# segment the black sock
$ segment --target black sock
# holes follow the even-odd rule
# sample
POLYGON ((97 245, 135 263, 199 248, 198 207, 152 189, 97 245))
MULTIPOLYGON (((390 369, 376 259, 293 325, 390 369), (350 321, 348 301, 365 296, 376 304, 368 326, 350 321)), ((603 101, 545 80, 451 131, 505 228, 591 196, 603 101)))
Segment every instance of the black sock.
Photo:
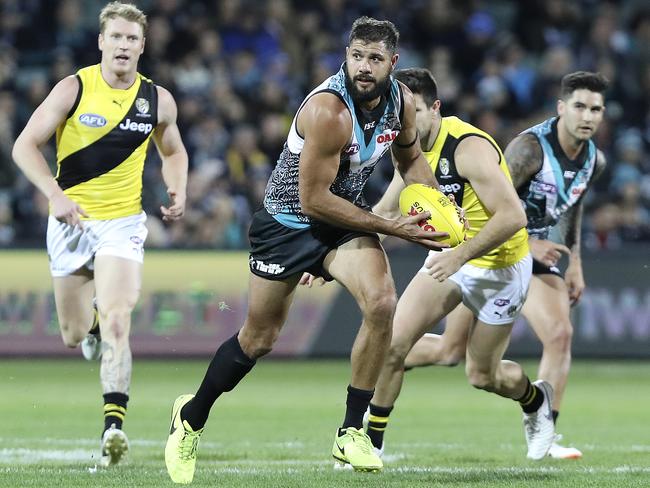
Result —
POLYGON ((559 416, 559 411, 557 410, 552 410, 552 413, 554 424, 557 424, 557 420, 559 416))
POLYGON ((129 401, 129 396, 126 394, 118 392, 113 392, 111 393, 107 393, 103 395, 104 401, 104 418, 105 422, 102 434, 113 425, 118 429, 122 428, 123 421, 126 414, 128 399, 129 401))
POLYGON ((394 407, 380 407, 370 403, 369 408, 369 415, 367 433, 371 440, 374 447, 381 449, 385 431, 388 422, 388 418, 394 407))
POLYGON ((343 422, 342 429, 349 427, 353 427, 358 429, 362 429, 363 416, 368 407, 370 401, 374 393, 374 390, 364 390, 352 387, 350 384, 347 389, 346 411, 345 418, 343 422))
POLYGON ((519 398, 514 400, 520 403, 522 410, 526 413, 532 413, 538 410, 541 406, 544 400, 544 395, 540 388, 535 385, 531 384, 530 380, 527 377, 527 386, 524 394, 519 398))
POLYGON ((216 352, 207 370, 203 380, 194 398, 185 405, 181 412, 181 418, 187 421, 194 430, 202 429, 207 420, 211 407, 219 396, 224 392, 231 391, 255 365, 256 361, 248 357, 243 351, 235 333, 235 335, 223 343, 216 352))

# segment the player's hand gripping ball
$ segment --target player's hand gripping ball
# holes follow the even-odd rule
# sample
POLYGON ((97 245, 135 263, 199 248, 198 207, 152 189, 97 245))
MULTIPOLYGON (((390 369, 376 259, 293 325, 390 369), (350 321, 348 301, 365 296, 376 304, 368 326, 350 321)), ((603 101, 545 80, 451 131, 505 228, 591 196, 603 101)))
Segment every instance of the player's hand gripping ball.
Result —
POLYGON ((447 232, 449 237, 436 239, 440 242, 448 243, 453 248, 465 240, 465 227, 459 216, 455 205, 441 192, 435 188, 421 184, 411 184, 402 190, 399 199, 399 205, 402 215, 410 216, 429 211, 431 215, 429 219, 423 220, 418 224, 425 230, 443 232, 447 232))

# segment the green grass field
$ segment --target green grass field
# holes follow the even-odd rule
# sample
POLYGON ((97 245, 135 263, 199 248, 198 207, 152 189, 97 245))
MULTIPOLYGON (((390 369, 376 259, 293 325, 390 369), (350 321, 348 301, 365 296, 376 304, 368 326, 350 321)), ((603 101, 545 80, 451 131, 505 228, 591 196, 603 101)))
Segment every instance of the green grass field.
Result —
MULTIPOLYGON (((650 424, 648 418, 650 362, 576 362, 558 429, 568 442, 584 450, 584 459, 577 461, 545 460, 541 462, 526 461, 520 410, 514 402, 472 389, 465 381, 462 368, 432 368, 410 371, 387 433, 386 468, 380 475, 333 470, 330 452, 335 430, 343 416, 349 365, 340 361, 297 362, 263 360, 233 393, 225 396, 216 403, 201 443, 194 486, 227 487, 400 487, 423 486, 446 487, 650 487, 650 424)), ((97 364, 82 361, 0 360, 1 399, 0 404, 0 487, 98 487, 173 486, 166 473, 163 457, 171 404, 179 393, 194 391, 203 374, 207 361, 136 361, 129 410, 125 427, 132 443, 128 463, 112 469, 96 469, 101 421, 101 403, 97 364)))

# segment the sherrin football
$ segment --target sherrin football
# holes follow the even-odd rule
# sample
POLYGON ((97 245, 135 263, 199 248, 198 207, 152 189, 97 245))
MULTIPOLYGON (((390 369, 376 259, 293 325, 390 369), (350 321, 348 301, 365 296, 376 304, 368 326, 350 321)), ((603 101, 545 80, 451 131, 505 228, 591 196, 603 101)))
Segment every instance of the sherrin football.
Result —
POLYGON ((418 224, 424 229, 434 232, 448 232, 449 237, 436 239, 440 242, 448 243, 453 248, 465 240, 465 231, 464 226, 457 213, 455 205, 440 191, 432 187, 421 184, 411 184, 402 190, 399 199, 399 205, 402 215, 410 216, 429 211, 431 215, 429 219, 423 220, 418 224))

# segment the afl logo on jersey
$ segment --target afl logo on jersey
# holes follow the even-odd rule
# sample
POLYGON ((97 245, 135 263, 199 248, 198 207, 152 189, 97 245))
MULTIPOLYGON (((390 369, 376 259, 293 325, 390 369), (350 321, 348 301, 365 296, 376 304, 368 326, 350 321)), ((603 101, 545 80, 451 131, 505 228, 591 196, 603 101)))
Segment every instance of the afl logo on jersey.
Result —
POLYGON ((89 113, 84 113, 79 116, 79 121, 83 124, 89 127, 94 128, 100 128, 105 126, 107 122, 105 118, 100 115, 89 113))
POLYGON ((360 148, 360 146, 358 143, 354 143, 350 145, 344 152, 347 156, 350 156, 359 152, 360 148))

